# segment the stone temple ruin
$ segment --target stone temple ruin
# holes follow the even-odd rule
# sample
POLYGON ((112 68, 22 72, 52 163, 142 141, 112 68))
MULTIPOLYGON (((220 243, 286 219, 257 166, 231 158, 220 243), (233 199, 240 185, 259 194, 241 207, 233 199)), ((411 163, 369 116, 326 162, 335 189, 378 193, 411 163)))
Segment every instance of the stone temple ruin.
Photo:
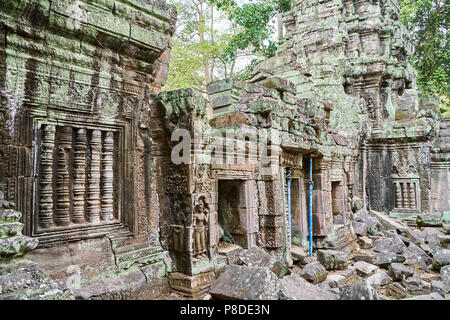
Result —
POLYGON ((371 276, 370 284, 388 285, 393 296, 407 297, 403 289, 428 294, 442 282, 449 287, 450 205, 450 121, 440 118, 439 101, 418 98, 415 71, 408 62, 411 50, 408 33, 399 21, 398 0, 295 0, 284 18, 286 40, 275 57, 260 63, 246 81, 225 80, 208 84, 208 99, 192 89, 161 92, 168 73, 172 34, 175 30, 176 11, 163 0, 88 0, 46 1, 0 1, 0 258, 0 299, 163 299, 172 293, 189 298, 201 298, 210 292, 215 298, 313 299, 319 296, 332 299, 340 289, 340 299, 353 298, 355 289, 376 297, 367 280, 350 286, 346 281, 355 276, 371 276), (252 296, 235 296, 223 288, 223 281, 230 284, 251 273, 253 288, 266 291, 252 296), (419 266, 423 272, 432 267, 441 274, 425 276, 408 268, 419 266), (307 257, 311 228, 315 257, 307 257), (404 275, 403 282, 395 282, 379 268, 388 268, 394 280, 404 275), (274 284, 261 288, 255 274, 274 284), (295 286, 303 286, 308 296, 299 296, 295 286), (300 260, 302 279, 294 274, 300 260), (347 259, 358 261, 350 269, 347 259), (326 274, 335 269, 344 271, 339 274, 326 274))

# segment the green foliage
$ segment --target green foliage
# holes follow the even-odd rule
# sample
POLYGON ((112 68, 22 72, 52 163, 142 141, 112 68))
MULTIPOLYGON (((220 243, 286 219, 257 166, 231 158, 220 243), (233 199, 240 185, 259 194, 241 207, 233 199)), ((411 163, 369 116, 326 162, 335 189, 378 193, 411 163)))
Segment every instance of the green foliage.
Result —
POLYGON ((448 116, 450 109, 449 103, 450 95, 449 81, 450 75, 450 55, 448 39, 449 35, 448 28, 450 21, 450 7, 447 0, 401 0, 401 19, 410 31, 414 44, 415 49, 411 61, 419 73, 417 82, 422 96, 439 96, 441 99, 441 110, 443 114, 448 116))
POLYGON ((244 50, 250 48, 254 54, 258 54, 267 57, 271 57, 275 55, 279 42, 272 39, 275 30, 270 23, 277 13, 281 13, 290 10, 291 6, 290 0, 252 0, 239 6, 239 2, 234 0, 208 0, 213 4, 217 5, 218 9, 225 11, 228 15, 229 20, 237 24, 241 29, 238 33, 234 35, 225 51, 223 55, 224 59, 232 60, 238 50, 244 50))
POLYGON ((173 41, 169 74, 164 90, 173 90, 190 87, 196 88, 200 91, 205 91, 207 83, 219 78, 225 78, 234 73, 235 61, 227 61, 223 59, 223 54, 228 46, 233 36, 233 29, 223 16, 218 15, 215 5, 208 2, 208 0, 173 0, 172 3, 176 5, 178 13, 178 18, 177 29, 173 41))

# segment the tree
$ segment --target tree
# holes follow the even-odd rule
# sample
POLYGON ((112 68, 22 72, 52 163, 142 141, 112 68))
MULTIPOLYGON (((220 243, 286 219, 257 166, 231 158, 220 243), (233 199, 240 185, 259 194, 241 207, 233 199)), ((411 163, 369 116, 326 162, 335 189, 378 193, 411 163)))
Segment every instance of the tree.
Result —
POLYGON ((288 11, 291 7, 291 0, 254 0, 240 4, 243 1, 227 0, 209 0, 211 4, 216 4, 219 9, 227 13, 228 19, 241 27, 239 32, 234 35, 224 53, 224 58, 230 60, 235 57, 235 53, 239 50, 244 50, 251 48, 252 52, 257 55, 261 55, 266 58, 274 56, 278 45, 281 40, 280 25, 279 28, 279 35, 278 39, 274 39, 275 29, 271 21, 276 17, 281 20, 280 13, 288 11))
POLYGON ((166 90, 171 90, 192 87, 201 92, 205 92, 207 84, 218 78, 223 78, 234 77, 236 69, 237 59, 245 55, 245 52, 236 52, 233 59, 227 60, 223 58, 223 53, 226 49, 233 36, 237 31, 235 24, 225 19, 224 15, 217 11, 215 4, 211 3, 207 0, 172 0, 177 7, 178 13, 178 25, 173 42, 171 58, 171 65, 167 82, 164 88, 166 90))
POLYGON ((450 116, 450 90, 449 86, 450 70, 450 55, 448 39, 448 28, 450 20, 450 7, 447 0, 401 0, 401 20, 411 32, 415 50, 411 59, 411 62, 418 71, 418 85, 422 96, 439 96, 441 99, 441 110, 444 116, 450 116))

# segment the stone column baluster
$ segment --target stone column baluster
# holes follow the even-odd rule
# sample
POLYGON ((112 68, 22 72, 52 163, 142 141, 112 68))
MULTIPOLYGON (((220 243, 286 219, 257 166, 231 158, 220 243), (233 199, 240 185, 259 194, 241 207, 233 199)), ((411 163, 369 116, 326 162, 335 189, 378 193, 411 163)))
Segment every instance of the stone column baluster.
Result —
POLYGON ((407 209, 408 207, 409 209, 409 201, 407 183, 405 182, 403 182, 401 183, 402 187, 402 192, 403 208, 407 209))
POLYGON ((68 161, 69 163, 70 150, 72 146, 72 128, 69 126, 62 126, 59 135, 58 156, 57 179, 56 191, 57 195, 57 208, 55 216, 55 223, 59 226, 67 226, 70 222, 70 206, 68 161))
POLYGON ((396 196, 396 208, 401 208, 403 207, 402 198, 402 194, 401 189, 400 182, 395 182, 396 196))
POLYGON ((42 130, 43 130, 41 146, 40 177, 40 190, 39 223, 42 228, 50 228, 53 224, 53 185, 52 187, 53 172, 52 168, 53 164, 53 149, 55 145, 55 125, 43 125, 42 130))
POLYGON ((114 178, 113 163, 114 139, 114 135, 113 132, 106 132, 104 136, 103 143, 102 166, 102 170, 101 174, 102 178, 102 185, 101 192, 102 196, 101 215, 102 220, 108 221, 113 219, 113 182, 114 178))
POLYGON ((101 158, 101 130, 93 130, 90 141, 91 152, 91 156, 90 173, 88 179, 88 194, 87 198, 88 208, 88 222, 99 222, 100 218, 100 180, 101 176, 100 172, 101 158))
POLYGON ((412 209, 416 209, 416 195, 415 184, 414 182, 410 182, 409 184, 410 202, 410 208, 412 209))
POLYGON ((75 149, 74 156, 74 178, 73 195, 74 199, 73 204, 73 223, 85 223, 85 213, 84 209, 85 201, 85 189, 86 167, 86 151, 87 147, 86 144, 87 140, 86 129, 76 129, 76 135, 74 149, 75 149))

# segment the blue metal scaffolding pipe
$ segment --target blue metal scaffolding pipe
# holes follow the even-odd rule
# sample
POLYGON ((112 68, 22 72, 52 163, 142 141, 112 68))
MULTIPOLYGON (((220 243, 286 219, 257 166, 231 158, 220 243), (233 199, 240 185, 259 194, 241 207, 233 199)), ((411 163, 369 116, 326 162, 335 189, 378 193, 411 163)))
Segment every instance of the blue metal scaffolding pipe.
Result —
POLYGON ((312 250, 312 220, 313 222, 312 215, 312 193, 313 189, 312 170, 312 155, 310 158, 310 173, 309 194, 309 253, 312 258, 312 250))
POLYGON ((289 244, 291 247, 292 243, 292 239, 291 220, 291 174, 290 169, 288 169, 286 170, 287 188, 287 195, 288 209, 288 213, 289 233, 289 244))

